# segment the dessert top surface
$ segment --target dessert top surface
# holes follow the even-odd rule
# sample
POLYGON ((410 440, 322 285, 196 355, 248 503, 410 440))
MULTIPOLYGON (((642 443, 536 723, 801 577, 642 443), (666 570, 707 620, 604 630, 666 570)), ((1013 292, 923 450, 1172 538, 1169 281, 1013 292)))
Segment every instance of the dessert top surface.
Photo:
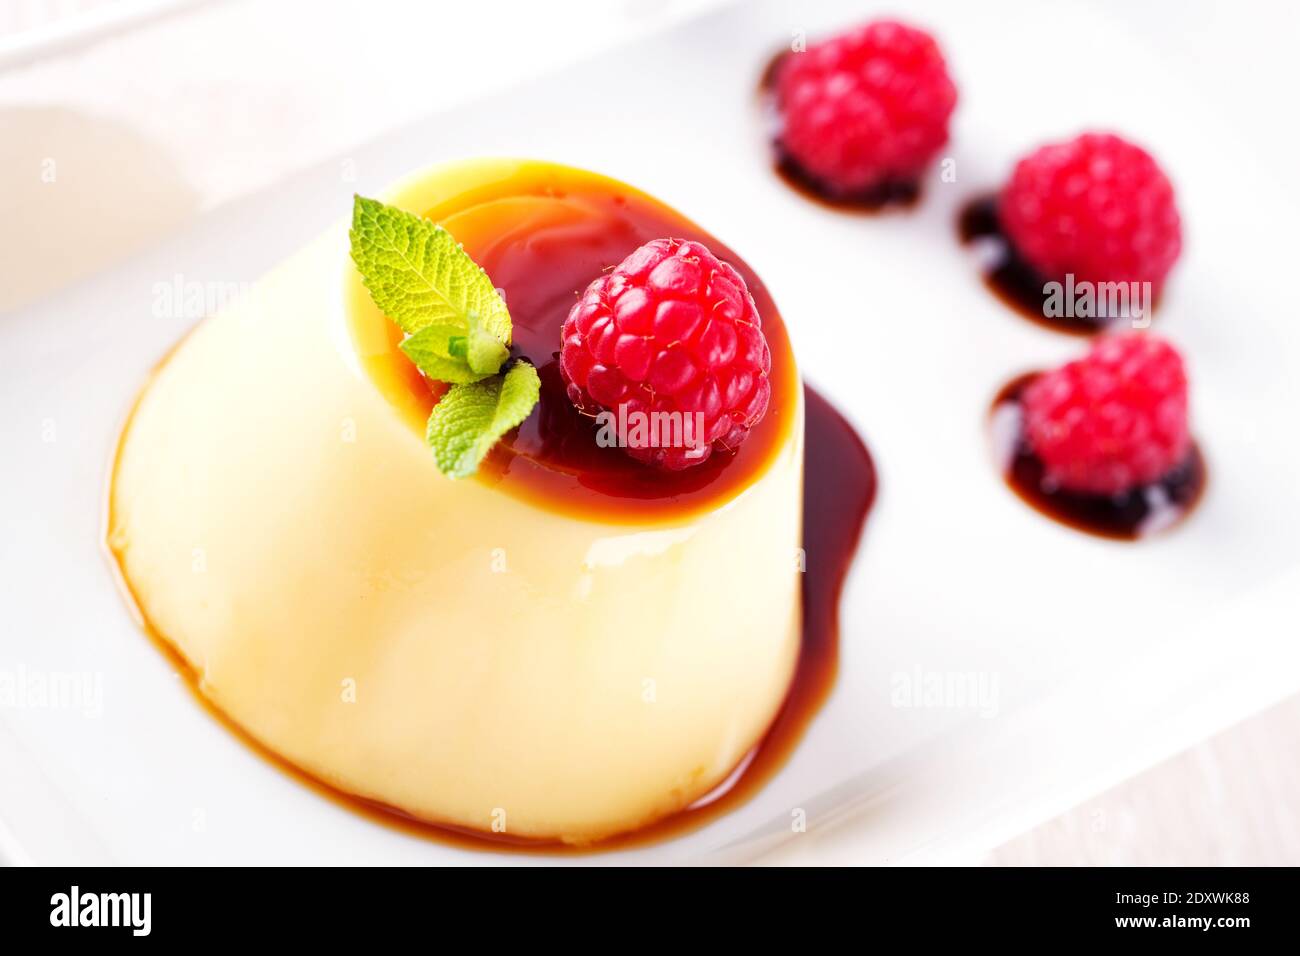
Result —
MULTIPOLYGON (((531 361, 541 377, 541 398, 533 414, 491 452, 475 479, 545 507, 593 518, 630 522, 679 518, 722 506, 759 478, 787 443, 801 411, 799 379, 786 331, 769 293, 754 272, 731 250, 672 209, 620 182, 569 167, 526 161, 482 161, 436 168, 401 186, 389 200, 444 226, 503 292, 515 327, 511 355, 531 361), (635 461, 618 448, 597 443, 597 423, 579 413, 568 399, 558 362, 563 321, 585 288, 643 244, 661 236, 699 241, 740 272, 754 300, 771 353, 771 401, 768 411, 734 453, 716 453, 704 463, 681 471, 666 471, 635 461)), ((349 309, 353 339, 364 368, 391 404, 419 433, 443 386, 427 381, 398 347, 403 333, 371 303, 357 276, 349 279, 349 309)))

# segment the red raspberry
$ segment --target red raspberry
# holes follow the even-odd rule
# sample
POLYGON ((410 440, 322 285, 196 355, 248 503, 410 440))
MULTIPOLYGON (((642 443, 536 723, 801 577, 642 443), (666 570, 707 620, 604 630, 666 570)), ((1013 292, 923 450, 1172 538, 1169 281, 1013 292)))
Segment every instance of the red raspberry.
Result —
POLYGON ((1131 334, 1100 337, 1086 356, 1036 378, 1022 393, 1025 435, 1033 451, 1044 464, 1046 480, 1069 490, 1095 495, 1114 495, 1159 480, 1184 461, 1190 450, 1187 381, 1181 357, 1169 343, 1149 335, 1131 334))
POLYGON ((782 122, 779 143, 788 155, 825 190, 842 198, 865 194, 893 184, 912 181, 948 139, 947 123, 958 97, 939 48, 929 34, 895 21, 880 19, 784 57, 776 76, 776 99, 782 122))
POLYGON ((753 300, 740 274, 698 242, 664 238, 644 244, 609 273, 591 282, 563 325, 560 364, 570 400, 585 415, 626 408, 628 427, 618 427, 623 450, 639 461, 677 471, 704 462, 716 449, 735 450, 766 411, 770 396, 770 353, 753 300), (636 417, 662 412, 681 413, 677 433, 637 434, 636 417), (702 422, 702 433, 695 433, 696 422, 702 422))
POLYGON ((1112 134, 1087 133, 1067 142, 1044 146, 1020 161, 1001 194, 999 214, 1003 228, 1020 257, 1046 279, 1059 280, 1067 273, 1090 282, 1149 282, 1157 294, 1181 249, 1181 226, 1172 185, 1148 152, 1112 134))

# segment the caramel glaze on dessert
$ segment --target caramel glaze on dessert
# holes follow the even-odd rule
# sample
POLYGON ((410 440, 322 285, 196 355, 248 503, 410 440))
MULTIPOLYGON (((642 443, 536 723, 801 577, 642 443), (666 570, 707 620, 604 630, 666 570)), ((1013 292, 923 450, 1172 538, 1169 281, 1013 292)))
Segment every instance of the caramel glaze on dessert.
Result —
MULTIPOLYGON (((394 808, 338 791, 259 743, 200 692, 197 674, 141 611, 125 580, 121 582, 147 633, 189 683, 199 703, 258 754, 320 794, 383 825, 466 849, 513 852, 572 853, 610 850, 648 844, 697 829, 746 801, 782 766, 831 690, 838 666, 838 603, 878 483, 869 451, 850 424, 820 394, 800 384, 785 328, 769 294, 754 272, 727 247, 653 199, 597 176, 505 179, 426 211, 428 217, 445 225, 504 292, 514 326, 513 353, 536 364, 542 383, 541 400, 529 420, 494 449, 476 478, 547 507, 608 520, 683 517, 730 500, 758 476, 793 424, 798 388, 803 388, 805 422, 801 644, 795 671, 784 702, 762 739, 720 785, 684 810, 642 828, 585 847, 424 822, 394 808), (646 468, 615 448, 598 447, 593 421, 578 414, 565 396, 557 361, 561 324, 589 281, 651 239, 666 236, 699 240, 739 270, 754 297, 772 355, 770 409, 735 454, 715 453, 706 464, 675 473, 646 468)), ((402 335, 394 323, 352 327, 359 358, 399 412, 419 429, 442 388, 425 380, 397 347, 402 335)))
POLYGON ((1039 373, 1029 373, 1016 378, 999 391, 992 404, 996 449, 1007 482, 1020 498, 1045 515, 1078 530, 1117 540, 1135 540, 1169 527, 1185 518, 1201 498, 1207 481, 1207 469, 1200 449, 1194 443, 1184 461, 1159 480, 1116 496, 1086 494, 1053 487, 1045 480, 1045 466, 1025 440, 1021 423, 1021 396, 1039 373))
MULTIPOLYGON (((783 148, 779 136, 773 136, 774 170, 790 187, 810 200, 842 212, 875 213, 890 209, 913 207, 918 202, 921 192, 919 180, 915 179, 889 181, 859 192, 846 194, 829 186, 819 178, 808 171, 783 148)), ((771 129, 779 129, 779 118, 775 100, 775 87, 777 75, 785 58, 794 54, 785 49, 777 53, 768 63, 761 75, 759 91, 761 107, 771 129)))
MULTIPOLYGON (((1020 257, 1002 228, 998 212, 998 198, 996 194, 977 197, 962 207, 958 220, 958 236, 965 246, 985 241, 993 246, 993 256, 984 273, 984 282, 1002 302, 1027 319, 1055 331, 1078 335, 1092 335, 1105 330, 1112 323, 1102 317, 1046 316, 1044 307, 1046 279, 1020 257)), ((1152 303, 1153 312, 1158 303, 1152 303)))
MULTIPOLYGON (((760 474, 791 429, 798 377, 785 327, 769 293, 754 272, 724 244, 650 197, 591 175, 554 178, 531 173, 493 183, 470 198, 462 196, 425 212, 427 217, 444 225, 504 293, 514 327, 512 355, 526 359, 537 368, 541 382, 540 404, 523 425, 493 449, 479 477, 543 506, 612 521, 690 516, 731 498, 760 474), (768 412, 734 454, 716 453, 704 464, 676 472, 647 468, 616 448, 597 445, 594 419, 580 415, 566 396, 558 361, 561 325, 587 285, 647 241, 663 237, 697 240, 737 268, 754 298, 771 354, 771 400, 768 412)), ((410 414, 422 425, 442 387, 425 381, 397 348, 402 332, 387 321, 382 331, 353 330, 360 342, 379 334, 387 337, 364 356, 376 381, 392 383, 387 390, 418 395, 410 414)))

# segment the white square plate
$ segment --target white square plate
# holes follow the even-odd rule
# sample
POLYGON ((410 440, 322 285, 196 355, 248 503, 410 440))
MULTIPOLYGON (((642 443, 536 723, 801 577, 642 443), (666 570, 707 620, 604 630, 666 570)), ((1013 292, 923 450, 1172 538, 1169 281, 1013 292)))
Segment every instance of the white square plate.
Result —
POLYGON ((1296 212, 1268 181, 1241 176, 1251 145, 1229 136, 1152 54, 1092 7, 1022 2, 909 4, 909 18, 936 31, 961 91, 948 157, 956 161, 956 183, 941 183, 936 170, 915 210, 872 216, 836 214, 792 193, 772 172, 754 95, 764 63, 799 31, 815 36, 872 15, 871 3, 734 7, 467 109, 432 117, 260 195, 208 214, 192 229, 120 268, 0 321, 1 675, 89 674, 102 690, 101 707, 0 706, 0 856, 12 861, 174 863, 479 863, 538 859, 469 852, 404 835, 354 816, 270 768, 204 713, 128 615, 100 546, 105 474, 118 427, 147 371, 191 324, 153 317, 153 286, 174 279, 247 283, 347 212, 352 192, 372 193, 405 171, 469 155, 529 155, 585 166, 628 181, 667 201, 738 250, 767 282, 787 321, 806 377, 855 419, 878 460, 882 488, 843 602, 840 676, 832 697, 785 769, 747 805, 707 828, 664 844, 586 860, 605 862, 737 861, 792 847, 791 811, 806 810, 810 837, 853 815, 854 829, 840 841, 858 862, 963 858, 1168 752, 1300 688, 1300 656, 1295 639, 1300 470, 1293 415, 1300 343, 1294 318, 1277 309, 1296 212), (1015 373, 1060 362, 1083 346, 1013 316, 982 287, 974 260, 955 240, 954 217, 964 201, 996 186, 1026 148, 1090 127, 1112 127, 1145 143, 1172 173, 1186 224, 1187 243, 1155 325, 1182 348, 1191 366, 1195 428, 1210 465, 1209 491, 1191 520, 1174 532, 1134 546, 1095 539, 1058 526, 1025 507, 1000 481, 986 444, 985 413, 993 392, 1015 373), (909 680, 982 680, 987 695, 972 706, 928 706, 901 693, 909 680))

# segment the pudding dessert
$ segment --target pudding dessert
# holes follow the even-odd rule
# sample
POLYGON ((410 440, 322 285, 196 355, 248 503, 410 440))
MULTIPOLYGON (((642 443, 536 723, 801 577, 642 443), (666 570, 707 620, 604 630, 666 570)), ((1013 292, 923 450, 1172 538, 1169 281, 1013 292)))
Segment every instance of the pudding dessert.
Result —
MULTIPOLYGON (((440 166, 402 181, 378 202, 359 201, 350 263, 346 229, 334 229, 277 267, 243 300, 203 323, 168 357, 147 385, 123 432, 110 488, 108 543, 145 622, 191 666, 202 694, 260 744, 332 788, 431 823, 513 840, 588 843, 648 825, 694 804, 735 772, 769 730, 787 698, 801 653, 801 525, 806 401, 782 319, 758 278, 725 246, 659 202, 625 185, 575 168, 496 159, 440 166), (469 324, 441 333, 447 301, 425 301, 400 284, 392 263, 422 257, 440 267, 463 253, 484 271, 501 302, 473 283, 455 288, 469 324), (599 412, 650 395, 648 410, 703 412, 702 428, 660 453, 615 416, 602 442, 599 412), (651 326, 683 335, 696 366, 682 372, 677 340, 657 339, 651 326), (683 302, 712 310, 699 330, 653 324, 695 321, 683 302), (390 259, 370 256, 358 242, 393 242, 390 259), (442 382, 420 372, 447 367, 442 382)), ((870 470, 840 534, 846 564, 871 495, 870 470)), ((837 576, 825 596, 833 632, 837 576)))
POLYGON ((1181 356, 1172 346, 1154 336, 1133 333, 1100 337, 1086 355, 1055 370, 1020 376, 1003 388, 993 402, 992 421, 996 451, 1009 483, 1020 497, 1042 512, 1080 530, 1107 537, 1132 540, 1167 528, 1184 518, 1200 498, 1207 478, 1204 460, 1190 433, 1187 379, 1181 356))
POLYGON ((872 21, 805 47, 798 46, 777 56, 763 74, 762 91, 772 122, 777 171, 792 187, 837 207, 872 210, 913 202, 919 197, 921 177, 947 141, 949 121, 958 95, 937 42, 925 31, 892 19, 872 21))

